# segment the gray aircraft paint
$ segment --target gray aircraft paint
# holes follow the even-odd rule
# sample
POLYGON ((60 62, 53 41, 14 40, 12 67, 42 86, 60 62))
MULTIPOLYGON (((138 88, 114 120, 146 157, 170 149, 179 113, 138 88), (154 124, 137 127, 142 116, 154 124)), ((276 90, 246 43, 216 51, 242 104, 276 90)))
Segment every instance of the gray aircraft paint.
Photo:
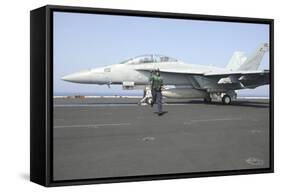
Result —
POLYGON ((235 90, 244 89, 252 89, 262 85, 269 84, 269 70, 258 70, 258 68, 264 55, 269 49, 269 43, 262 43, 254 52, 247 57, 245 53, 241 52, 235 52, 228 63, 225 68, 223 68, 207 65, 187 64, 183 62, 166 56, 158 55, 146 55, 133 58, 118 64, 115 64, 74 73, 63 77, 62 80, 76 83, 108 85, 122 84, 124 89, 145 89, 146 86, 149 86, 149 78, 153 70, 159 69, 165 86, 172 85, 176 87, 163 90, 163 95, 167 97, 182 98, 205 98, 209 96, 214 99, 214 94, 218 94, 218 98, 222 98, 226 94, 231 96, 235 96, 235 90), (183 86, 180 88, 176 88, 178 86, 183 86))

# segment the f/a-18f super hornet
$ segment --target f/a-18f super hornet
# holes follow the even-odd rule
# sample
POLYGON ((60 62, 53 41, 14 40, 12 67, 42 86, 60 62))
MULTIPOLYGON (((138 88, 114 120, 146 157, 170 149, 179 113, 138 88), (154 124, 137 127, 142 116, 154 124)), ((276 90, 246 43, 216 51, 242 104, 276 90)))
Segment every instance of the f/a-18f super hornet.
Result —
POLYGON ((264 55, 269 49, 269 43, 263 43, 249 56, 242 52, 234 52, 231 58, 225 68, 206 65, 188 64, 178 60, 166 56, 153 54, 140 56, 126 60, 120 63, 78 72, 64 76, 61 80, 77 83, 90 84, 109 85, 107 86, 118 84, 123 85, 123 89, 142 89, 146 92, 145 90, 149 89, 149 80, 151 75, 151 71, 159 70, 163 79, 164 86, 169 87, 164 89, 162 92, 163 96, 169 98, 202 98, 205 102, 220 101, 226 104, 230 104, 232 100, 236 99, 237 95, 235 90, 246 89, 253 89, 259 86, 269 84, 269 70, 260 70, 258 69, 264 55))

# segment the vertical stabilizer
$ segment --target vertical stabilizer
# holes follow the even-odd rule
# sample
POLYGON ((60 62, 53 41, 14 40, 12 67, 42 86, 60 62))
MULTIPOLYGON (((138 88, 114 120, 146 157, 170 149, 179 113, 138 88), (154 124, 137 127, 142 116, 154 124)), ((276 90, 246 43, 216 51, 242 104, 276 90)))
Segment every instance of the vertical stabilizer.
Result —
POLYGON ((226 68, 233 71, 239 71, 237 70, 244 71, 257 70, 260 65, 260 64, 265 52, 267 52, 269 49, 269 44, 267 43, 262 43, 252 54, 246 57, 246 55, 242 52, 234 52, 234 53, 229 62, 226 68))
POLYGON ((232 71, 234 71, 238 70, 241 65, 247 60, 247 58, 244 52, 234 52, 226 67, 228 69, 232 71))

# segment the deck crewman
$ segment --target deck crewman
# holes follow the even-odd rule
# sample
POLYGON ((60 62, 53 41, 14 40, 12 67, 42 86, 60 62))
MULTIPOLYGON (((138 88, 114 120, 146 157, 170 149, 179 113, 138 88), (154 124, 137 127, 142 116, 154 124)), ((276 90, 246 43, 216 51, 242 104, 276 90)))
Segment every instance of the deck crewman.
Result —
POLYGON ((158 69, 154 72, 156 73, 152 73, 152 75, 150 79, 152 95, 152 101, 151 105, 153 106, 154 103, 157 103, 157 114, 160 115, 158 116, 163 115, 162 100, 162 96, 163 80, 161 76, 160 75, 160 70, 158 69))

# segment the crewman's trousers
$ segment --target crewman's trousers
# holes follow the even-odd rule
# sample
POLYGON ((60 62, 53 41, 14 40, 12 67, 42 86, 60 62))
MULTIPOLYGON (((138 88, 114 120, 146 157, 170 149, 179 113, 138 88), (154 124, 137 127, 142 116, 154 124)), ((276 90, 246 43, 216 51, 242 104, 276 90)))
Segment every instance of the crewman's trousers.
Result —
POLYGON ((161 113, 162 113, 162 95, 161 91, 157 91, 155 92, 157 107, 158 111, 156 112, 161 113))

